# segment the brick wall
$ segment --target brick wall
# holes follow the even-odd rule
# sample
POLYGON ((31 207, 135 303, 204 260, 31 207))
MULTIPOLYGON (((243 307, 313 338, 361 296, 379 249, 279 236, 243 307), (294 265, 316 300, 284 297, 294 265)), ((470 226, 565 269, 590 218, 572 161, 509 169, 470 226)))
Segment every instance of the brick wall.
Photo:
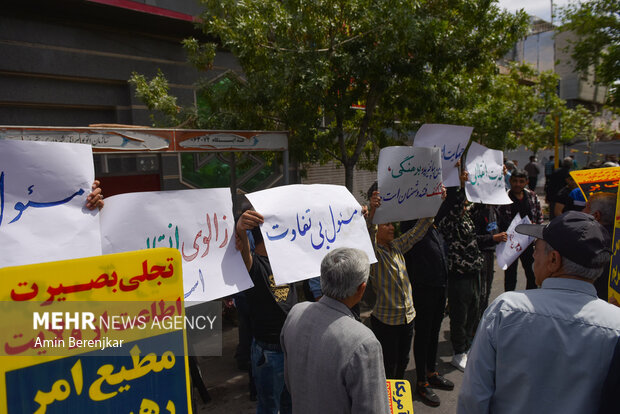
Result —
MULTIPOLYGON (((310 165, 306 165, 305 168, 307 173, 306 177, 301 179, 301 184, 324 184, 345 185, 345 169, 339 162, 332 161, 323 165, 316 164, 310 165)), ((354 176, 354 187, 352 193, 360 204, 368 204, 365 196, 369 187, 377 180, 377 173, 374 171, 370 171, 355 169, 354 176)))

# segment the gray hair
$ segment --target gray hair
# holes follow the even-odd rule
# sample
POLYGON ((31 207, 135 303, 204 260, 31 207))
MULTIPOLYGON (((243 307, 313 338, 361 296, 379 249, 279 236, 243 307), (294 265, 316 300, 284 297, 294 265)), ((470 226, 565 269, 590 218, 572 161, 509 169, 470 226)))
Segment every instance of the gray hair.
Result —
MULTIPOLYGON (((585 267, 563 256, 562 257, 562 269, 565 274, 578 277, 592 281, 595 281, 602 273, 605 264, 609 262, 611 256, 607 253, 602 253, 595 260, 596 267, 585 267)), ((555 250, 552 246, 546 243, 545 252, 550 253, 555 250)))
POLYGON ((332 251, 325 256, 321 263, 321 289, 323 294, 334 299, 341 300, 353 296, 361 284, 367 282, 370 270, 370 266, 368 256, 364 251, 353 248, 339 248, 332 251))
POLYGON ((599 192, 592 195, 588 200, 590 204, 590 212, 591 214, 599 210, 600 216, 600 224, 604 226, 612 225, 615 219, 616 201, 617 195, 610 193, 599 192))
POLYGON ((573 165, 573 159, 569 157, 565 157, 562 162, 562 167, 565 168, 571 168, 573 165))

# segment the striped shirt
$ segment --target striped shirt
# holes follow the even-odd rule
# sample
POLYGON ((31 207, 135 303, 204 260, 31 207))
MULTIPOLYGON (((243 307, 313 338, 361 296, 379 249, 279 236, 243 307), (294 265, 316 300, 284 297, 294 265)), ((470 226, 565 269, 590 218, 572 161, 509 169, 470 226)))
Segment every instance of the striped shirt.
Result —
POLYGON ((375 240, 376 232, 376 224, 369 229, 378 262, 371 266, 371 284, 377 297, 375 305, 372 312, 373 316, 383 323, 389 325, 400 325, 409 323, 414 319, 415 315, 410 281, 406 269, 405 260, 403 254, 424 237, 433 222, 433 218, 419 219, 414 227, 390 243, 390 248, 378 245, 375 240))

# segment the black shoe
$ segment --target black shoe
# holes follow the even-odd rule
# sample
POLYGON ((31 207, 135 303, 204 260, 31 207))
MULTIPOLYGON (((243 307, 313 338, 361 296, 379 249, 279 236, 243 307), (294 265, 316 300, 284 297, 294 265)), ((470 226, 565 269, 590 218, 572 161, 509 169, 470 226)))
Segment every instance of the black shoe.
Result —
POLYGON ((429 383, 427 382, 423 384, 416 384, 415 394, 419 396, 422 402, 429 406, 436 407, 440 405, 440 400, 436 393, 429 387, 429 383))
POLYGON ((454 390, 454 383, 440 375, 435 371, 434 373, 427 377, 430 387, 445 390, 454 390))

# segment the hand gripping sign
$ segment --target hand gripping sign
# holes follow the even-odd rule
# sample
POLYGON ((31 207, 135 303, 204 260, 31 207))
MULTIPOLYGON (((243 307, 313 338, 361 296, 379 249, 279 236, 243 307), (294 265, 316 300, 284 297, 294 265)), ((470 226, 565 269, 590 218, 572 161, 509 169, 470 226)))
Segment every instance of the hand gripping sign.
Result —
POLYGON ((528 216, 522 218, 518 213, 511 223, 507 231, 507 241, 499 243, 496 247, 497 262, 502 270, 506 270, 529 246, 534 240, 534 238, 529 236, 518 233, 515 230, 516 226, 520 224, 532 224, 528 216))

